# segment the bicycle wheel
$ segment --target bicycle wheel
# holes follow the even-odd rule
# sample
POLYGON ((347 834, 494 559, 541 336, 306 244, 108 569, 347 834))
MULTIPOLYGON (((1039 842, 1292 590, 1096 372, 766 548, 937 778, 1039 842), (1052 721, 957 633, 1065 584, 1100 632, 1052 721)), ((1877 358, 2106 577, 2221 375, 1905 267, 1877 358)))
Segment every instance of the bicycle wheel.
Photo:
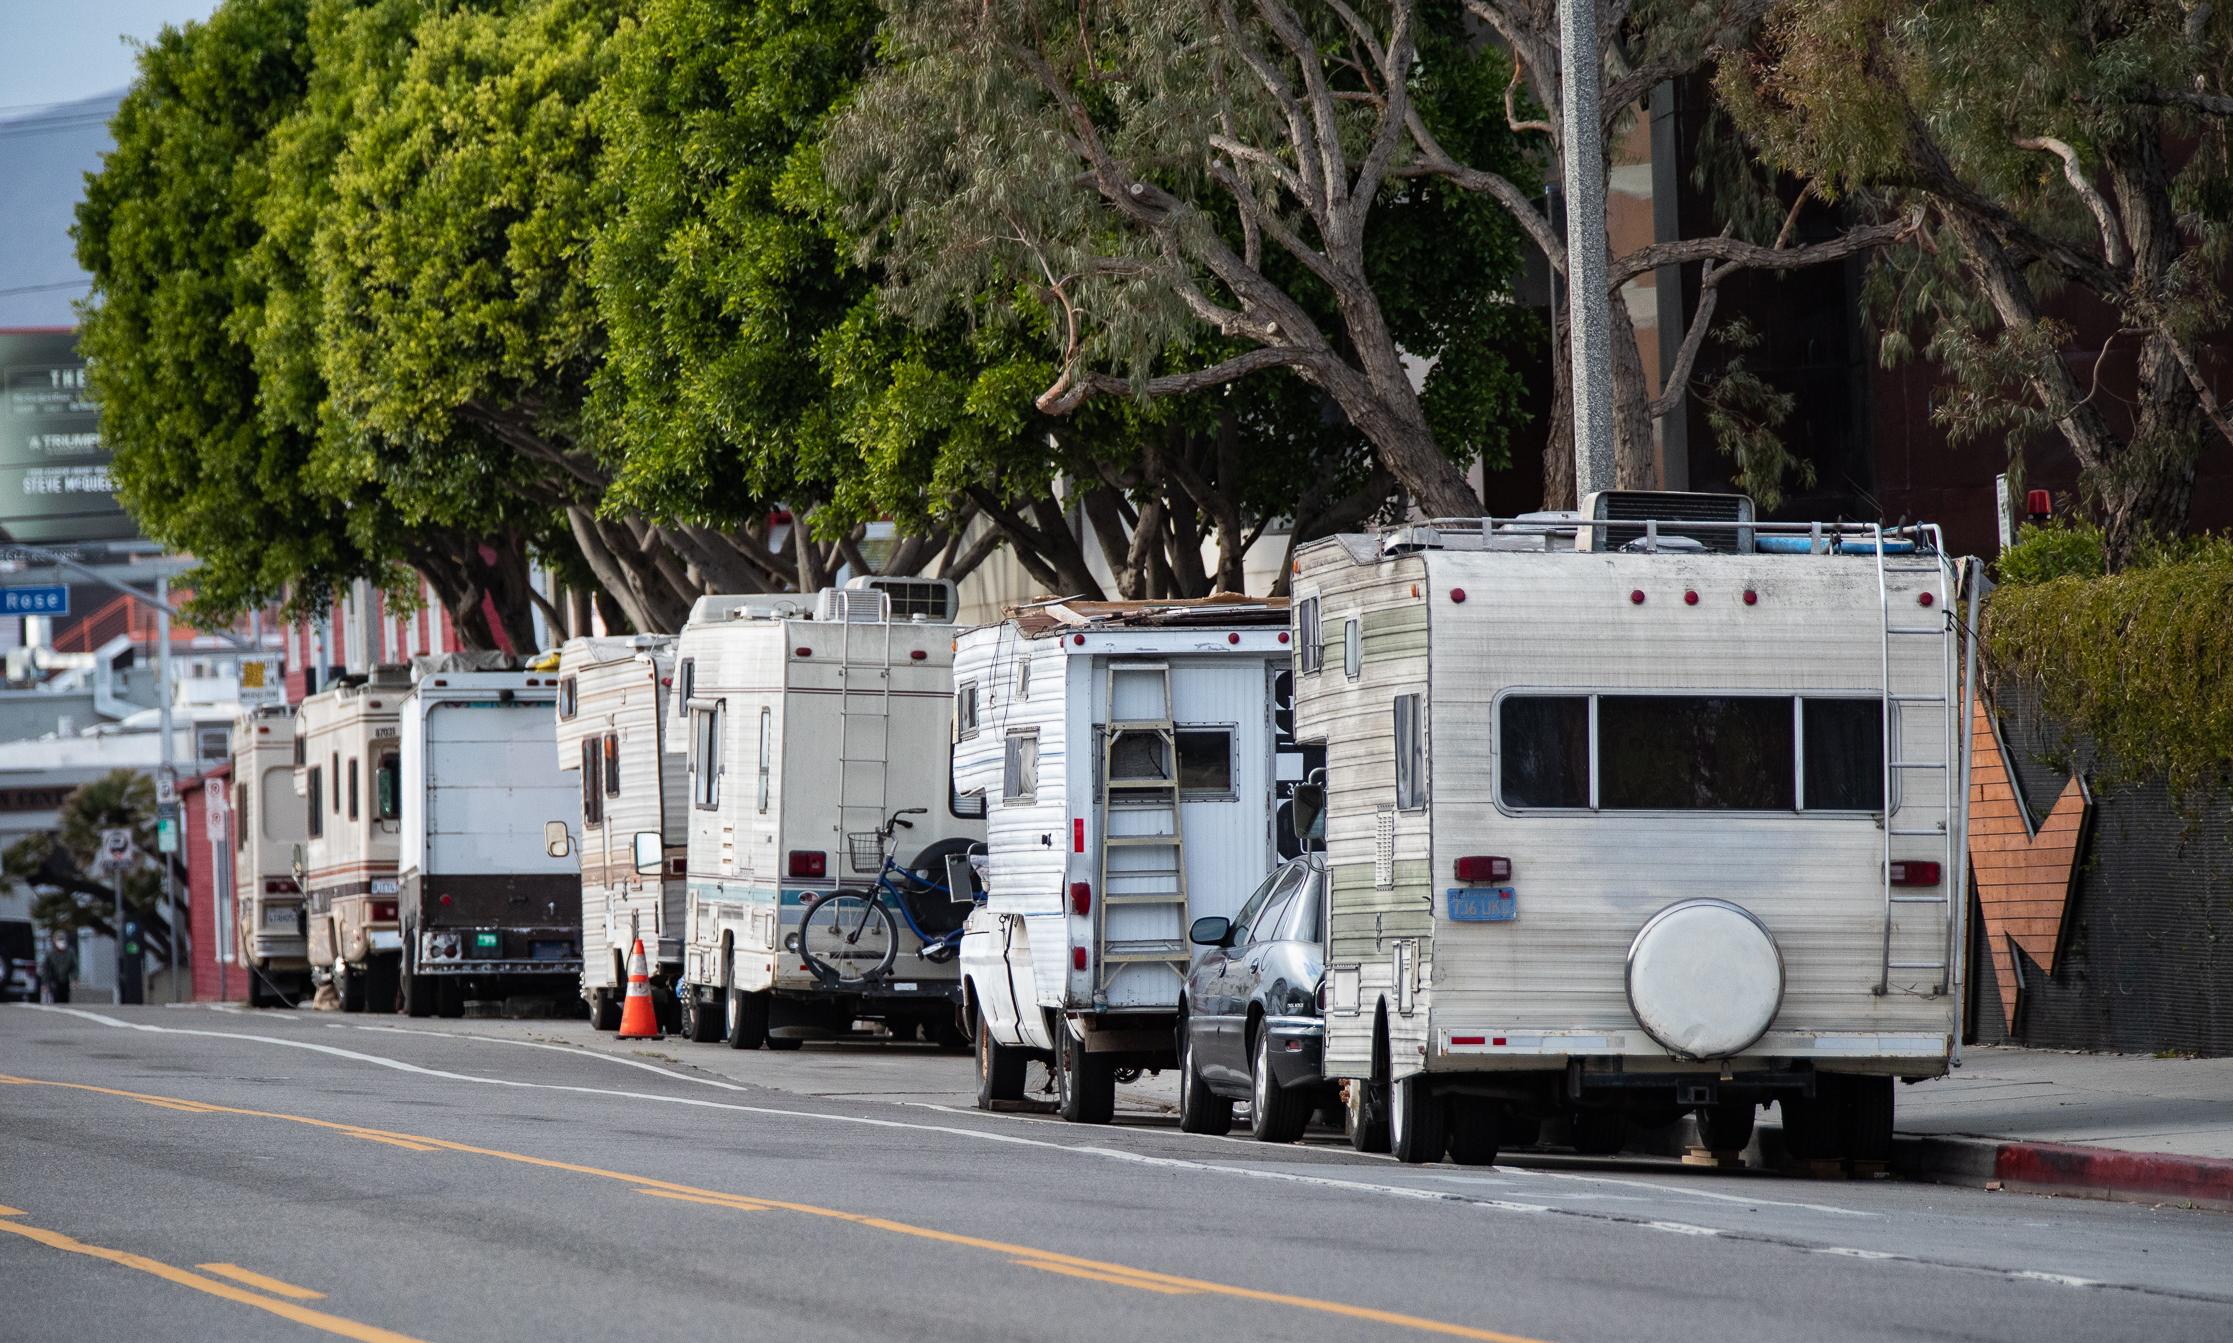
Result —
POLYGON ((866 984, 883 976, 893 966, 899 943, 898 931, 892 913, 871 896, 858 891, 842 890, 824 893, 809 900, 802 912, 799 946, 802 959, 823 979, 844 986, 866 984))

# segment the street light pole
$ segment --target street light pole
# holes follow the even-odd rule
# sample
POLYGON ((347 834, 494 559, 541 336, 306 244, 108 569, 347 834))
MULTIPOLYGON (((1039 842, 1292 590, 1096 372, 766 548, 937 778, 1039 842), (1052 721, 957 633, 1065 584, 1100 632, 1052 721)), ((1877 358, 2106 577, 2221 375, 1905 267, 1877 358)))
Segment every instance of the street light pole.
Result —
POLYGON ((1561 109, 1566 218, 1568 322, 1577 506, 1591 493, 1614 485, 1615 466, 1610 365, 1609 270, 1603 140, 1601 131, 1599 50, 1596 0, 1558 0, 1561 53, 1561 109))
MULTIPOLYGON (((167 575, 156 578, 156 606, 160 749, 158 780, 159 815, 177 812, 173 709, 174 689, 172 659, 171 615, 167 575)), ((166 852, 159 842, 157 857, 162 873, 169 932, 171 1001, 181 1001, 180 968, 185 959, 185 931, 178 915, 172 852, 166 852)), ((174 852, 183 842, 178 822, 167 817, 174 852)))

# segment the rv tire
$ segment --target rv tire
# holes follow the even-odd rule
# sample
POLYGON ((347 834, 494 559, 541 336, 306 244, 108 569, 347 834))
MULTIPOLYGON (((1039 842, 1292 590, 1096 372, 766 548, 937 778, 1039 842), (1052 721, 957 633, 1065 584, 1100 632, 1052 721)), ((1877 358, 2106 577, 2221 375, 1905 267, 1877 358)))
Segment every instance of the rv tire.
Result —
POLYGON ((730 1048, 738 1050, 756 1050, 768 1041, 769 1000, 766 992, 749 992, 732 988, 727 992, 726 1017, 726 1041, 730 1048))
POLYGON ((447 1019, 461 1018, 464 1014, 466 998, 464 981, 454 978, 444 978, 438 982, 435 998, 435 1009, 438 1016, 447 1019))
POLYGON ((1251 1133, 1259 1142, 1291 1143, 1300 1139, 1308 1124, 1314 1104, 1311 1092, 1306 1087, 1282 1088, 1272 1069, 1270 1031, 1259 1029, 1253 1058, 1251 1133))
POLYGON ((692 1043, 710 1043, 720 1038, 722 1022, 711 1012, 695 986, 687 986, 681 996, 681 1008, 683 1035, 692 1043))
POLYGON ((1057 1078, 1058 1108, 1064 1120, 1077 1123, 1104 1124, 1113 1119, 1116 1068, 1108 1057, 1097 1057, 1085 1049, 1083 1040, 1073 1035, 1066 1025, 1058 1024, 1056 1043, 1058 1054, 1057 1078))
POLYGON ((979 1109, 991 1109, 996 1103, 1020 1101, 1024 1092, 1027 1058, 1021 1049, 1002 1045, 992 1039, 990 1027, 980 1016, 975 1023, 976 1044, 977 1104, 979 1109))
POLYGON ((1459 1095, 1448 1098, 1448 1148, 1451 1159, 1459 1165, 1486 1166, 1496 1163, 1508 1120, 1506 1105, 1484 1097, 1459 1095))
POLYGON ((622 1003, 610 987, 592 990, 589 1001, 592 1028, 601 1032, 617 1032, 620 1021, 622 1003))
POLYGON ((1625 1112, 1614 1109, 1575 1110, 1570 1119, 1570 1143, 1578 1154, 1593 1156, 1611 1156, 1619 1154, 1626 1145, 1628 1122, 1625 1112))
MULTIPOLYGON (((1180 1070, 1179 1125, 1182 1132, 1220 1137, 1230 1132, 1233 1124, 1233 1104, 1231 1100, 1213 1093, 1200 1077, 1190 1038, 1182 1046, 1180 1070)), ((1186 1029, 1182 1024, 1182 1038, 1186 1029)))
POLYGON ((341 1012, 347 1013, 363 1013, 366 1009, 366 991, 365 976, 353 971, 344 963, 338 963, 333 973, 333 981, 341 1012))
POLYGON ((1347 1129, 1352 1147, 1359 1152, 1384 1153, 1389 1150, 1388 1107, 1388 1077, 1391 1070, 1384 1014, 1376 1024, 1369 1077, 1349 1079, 1346 1088, 1347 1129))
POLYGON ((1696 1114, 1701 1141, 1708 1150, 1719 1153, 1742 1151, 1751 1143, 1758 1107, 1754 1101, 1725 1101, 1699 1109, 1696 1114))
POLYGON ((436 983, 433 976, 414 974, 404 975, 402 982, 403 1005, 407 1016, 415 1018, 423 1018, 433 1016, 436 1005, 436 983))
POLYGON ((1390 1151, 1404 1164, 1430 1164, 1442 1159, 1447 1145, 1448 1125, 1448 1107, 1445 1099, 1432 1092, 1428 1076, 1419 1073, 1391 1083, 1389 1090, 1388 1124, 1390 1151))
POLYGON ((401 989, 401 957, 397 955, 369 959, 364 977, 366 1010, 374 1013, 394 1014, 400 1005, 401 989))

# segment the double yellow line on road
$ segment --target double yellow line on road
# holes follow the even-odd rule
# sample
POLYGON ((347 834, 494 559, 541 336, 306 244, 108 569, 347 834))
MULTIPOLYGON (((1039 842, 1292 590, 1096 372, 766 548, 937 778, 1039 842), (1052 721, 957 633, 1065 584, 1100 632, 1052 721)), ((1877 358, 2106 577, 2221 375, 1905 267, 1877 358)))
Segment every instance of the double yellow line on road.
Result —
MULTIPOLYGON (((1015 1264, 1068 1276, 1169 1295, 1194 1294, 1226 1297, 1436 1335, 1493 1343, 1543 1343, 1530 1337, 1387 1310, 1176 1275, 841 1210, 753 1195, 742 1195, 544 1157, 293 1114, 211 1104, 94 1085, 0 1074, 0 1083, 48 1087, 119 1098, 174 1111, 256 1118, 294 1123, 416 1151, 448 1151, 619 1182, 649 1194, 741 1212, 776 1210, 840 1221, 882 1232, 994 1253, 1015 1264)), ((406 1339, 404 1335, 378 1331, 345 1337, 387 1340, 406 1339)), ((267 1308, 306 1309, 289 1303, 253 1298, 249 1302, 267 1308)), ((186 1272, 148 1260, 169 1275, 186 1272)), ((238 1292, 226 1284, 203 1278, 211 1287, 238 1292)), ((357 1329, 372 1328, 334 1317, 325 1317, 357 1329)), ((121 1253, 99 1250, 99 1258, 121 1253)))

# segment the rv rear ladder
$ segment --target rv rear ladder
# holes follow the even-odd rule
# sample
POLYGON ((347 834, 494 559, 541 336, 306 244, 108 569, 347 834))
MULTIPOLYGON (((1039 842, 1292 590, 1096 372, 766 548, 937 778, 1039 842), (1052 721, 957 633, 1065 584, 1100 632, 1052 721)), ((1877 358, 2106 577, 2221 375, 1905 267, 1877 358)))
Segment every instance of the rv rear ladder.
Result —
POLYGON ((1095 998, 1103 998, 1117 975, 1134 965, 1164 965, 1183 979, 1189 959, 1183 932, 1188 904, 1170 664, 1160 661, 1111 661, 1109 665, 1102 751, 1103 794, 1098 826, 1098 877, 1093 903, 1097 956, 1095 998), (1116 939, 1110 936, 1111 910, 1125 909, 1127 921, 1143 917, 1147 908, 1173 909, 1180 934, 1116 939), (1143 854, 1152 866, 1111 861, 1119 854, 1143 854), (1120 814, 1128 826, 1118 834, 1112 824, 1120 814), (1129 889, 1112 891, 1111 881, 1125 882, 1129 889))
POLYGON ((886 817, 890 763, 890 719, 892 624, 886 620, 879 627, 883 642, 880 657, 872 643, 857 655, 876 658, 874 668, 857 666, 853 642, 857 621, 840 623, 838 793, 841 833, 880 828, 886 817), (874 689, 854 690, 853 681, 858 671, 872 671, 878 681, 874 689))
POLYGON ((1947 994, 1954 980, 1961 909, 1956 892, 1966 899, 1966 856, 1958 822, 1966 796, 1968 774, 1955 693, 1959 688, 1959 707, 1967 709, 1967 687, 1957 670, 1951 586, 1940 533, 1933 527, 1910 528, 1907 539, 1918 556, 1929 553, 1930 562, 1888 563, 1886 529, 1876 526, 1873 543, 1881 616, 1882 778, 1884 818, 1882 832, 1882 919, 1879 980, 1873 991, 1880 996, 1890 992, 1893 971, 1935 974, 1932 996, 1947 994), (1936 961, 1895 961, 1893 957, 1894 907, 1938 905, 1942 912, 1942 955, 1936 961), (1938 691, 1931 694, 1894 690, 1893 639, 1904 637, 1939 639, 1943 648, 1938 691), (1934 893, 1908 892, 1893 886, 1894 843, 1902 839, 1935 839, 1943 848, 1939 885, 1934 893), (1895 783, 1909 771, 1938 775, 1945 780, 1944 817, 1925 826, 1896 824, 1901 798, 1895 783), (1946 614, 1938 624, 1894 624, 1892 584, 1895 575, 1932 575, 1931 602, 1946 614), (1934 709, 1940 721, 1938 758, 1906 757, 1901 706, 1915 706, 1926 715, 1934 709))

